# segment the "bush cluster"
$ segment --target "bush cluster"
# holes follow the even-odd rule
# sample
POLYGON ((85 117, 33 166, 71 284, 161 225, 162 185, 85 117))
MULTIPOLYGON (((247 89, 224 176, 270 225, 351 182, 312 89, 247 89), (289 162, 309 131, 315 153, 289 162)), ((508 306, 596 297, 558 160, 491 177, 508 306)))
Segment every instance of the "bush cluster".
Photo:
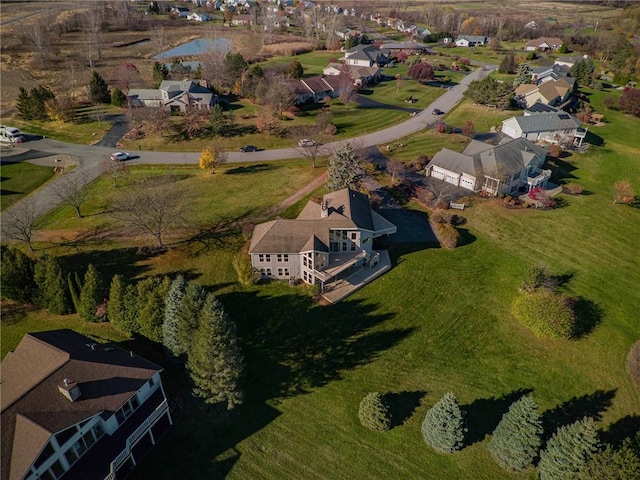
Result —
POLYGON ((458 245, 460 240, 460 234, 454 226, 460 224, 462 221, 458 215, 453 215, 443 210, 436 210, 431 216, 431 221, 438 237, 443 248, 452 249, 458 245))
POLYGON ((575 300, 569 296, 548 290, 541 290, 518 297, 515 301, 512 308, 512 312, 517 319, 526 326, 532 329, 537 335, 569 339, 574 338, 578 332, 577 318, 574 311, 575 300))
POLYGON ((374 431, 388 431, 391 427, 391 413, 390 408, 383 395, 378 392, 371 392, 364 397, 360 403, 358 414, 359 419, 362 425, 374 431))
POLYGON ((640 389, 640 340, 634 343, 631 348, 629 353, 627 365, 629 373, 636 386, 640 389))

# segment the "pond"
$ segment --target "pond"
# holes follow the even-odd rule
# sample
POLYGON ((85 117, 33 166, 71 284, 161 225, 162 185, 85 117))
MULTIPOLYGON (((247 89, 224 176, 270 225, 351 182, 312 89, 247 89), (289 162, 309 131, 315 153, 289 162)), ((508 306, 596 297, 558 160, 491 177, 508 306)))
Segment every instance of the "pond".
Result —
POLYGON ((174 48, 170 49, 155 56, 153 58, 157 60, 174 57, 189 56, 195 56, 200 55, 212 49, 216 49, 224 51, 229 51, 231 44, 231 40, 226 38, 220 38, 216 39, 197 39, 174 48))

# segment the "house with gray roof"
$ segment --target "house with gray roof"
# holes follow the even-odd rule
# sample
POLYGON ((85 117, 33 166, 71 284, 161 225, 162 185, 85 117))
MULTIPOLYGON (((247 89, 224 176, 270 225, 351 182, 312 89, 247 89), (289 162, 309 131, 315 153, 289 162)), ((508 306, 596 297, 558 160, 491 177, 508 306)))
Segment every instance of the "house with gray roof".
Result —
POLYGON ((465 47, 484 46, 489 44, 489 37, 484 36, 472 35, 459 35, 455 41, 455 45, 459 47, 465 47))
POLYGON ((219 101, 219 97, 210 89, 197 80, 185 80, 183 81, 163 80, 158 89, 131 89, 127 96, 130 106, 135 107, 142 107, 163 108, 168 111, 174 112, 185 112, 191 108, 209 110, 219 101))
POLYGON ((373 45, 368 45, 360 44, 345 52, 344 60, 346 64, 358 66, 363 66, 370 67, 376 65, 381 65, 387 62, 387 56, 377 47, 373 45))
POLYGON ((68 329, 26 334, 14 351, 9 353, 2 362, 1 377, 2 388, 1 409, 1 480, 28 479, 114 480, 125 477, 136 464, 156 443, 170 427, 172 421, 160 376, 161 368, 133 353, 111 344, 101 344, 68 329))
POLYGON ((584 138, 586 131, 580 128, 580 121, 570 114, 563 112, 553 112, 551 113, 541 113, 533 115, 513 117, 507 119, 502 122, 502 133, 512 138, 525 138, 533 142, 542 141, 552 144, 569 143, 573 143, 577 136, 584 138))
POLYGON ((331 290, 336 284, 363 269, 380 274, 390 267, 387 252, 376 250, 377 239, 395 233, 398 228, 372 209, 368 197, 362 193, 346 188, 323 196, 319 203, 310 200, 296 219, 278 219, 257 225, 254 230, 249 249, 252 267, 264 278, 292 281, 300 280, 310 285, 318 285, 323 293, 331 290))
POLYGON ((542 187, 546 185, 551 175, 550 170, 542 170, 546 155, 546 150, 523 138, 505 139, 496 146, 473 140, 462 153, 457 152, 444 148, 437 153, 426 166, 425 171, 426 175, 469 190, 475 192, 486 192, 494 195, 501 194, 513 194, 522 190, 528 191, 535 187, 542 187))

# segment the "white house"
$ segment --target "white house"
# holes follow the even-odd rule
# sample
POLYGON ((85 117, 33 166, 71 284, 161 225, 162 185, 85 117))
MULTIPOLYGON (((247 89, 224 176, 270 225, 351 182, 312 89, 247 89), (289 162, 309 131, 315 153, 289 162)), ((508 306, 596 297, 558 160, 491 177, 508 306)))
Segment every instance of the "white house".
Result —
POLYGON ((187 7, 181 6, 175 6, 171 8, 170 13, 171 15, 178 16, 180 17, 185 18, 191 13, 190 11, 187 7))
POLYGON ((212 17, 208 14, 204 13, 193 12, 187 15, 187 20, 202 22, 207 21, 211 21, 212 17))
POLYGON ((513 117, 507 119, 502 122, 502 133, 512 138, 525 138, 533 142, 542 141, 553 144, 569 142, 573 142, 578 134, 582 134, 584 130, 580 128, 580 121, 570 114, 563 112, 555 112, 553 113, 543 113, 532 115, 513 117))
POLYGON ((506 139, 497 146, 490 145, 474 140, 460 153, 445 148, 439 151, 426 166, 425 174, 474 192, 482 191, 496 195, 500 193, 511 194, 524 190, 545 186, 551 175, 550 170, 542 170, 546 155, 546 150, 523 138, 506 139))
POLYGON ((115 480, 125 477, 136 464, 157 442, 171 426, 172 421, 160 376, 161 368, 133 353, 110 344, 101 344, 69 329, 25 334, 14 352, 10 352, 2 363, 2 412, 1 479, 98 479, 115 480))
POLYGON ((386 57, 379 48, 373 45, 366 45, 360 44, 345 52, 345 64, 370 67, 376 64, 385 63, 386 61, 386 57))
POLYGON ((455 41, 455 45, 459 47, 466 47, 483 46, 489 43, 490 38, 485 36, 469 35, 459 35, 455 41))
POLYGON ((580 55, 560 56, 555 60, 554 65, 558 65, 563 66, 570 68, 575 64, 579 62, 588 58, 588 55, 580 55))
POLYGON ((555 51, 559 50, 563 43, 562 39, 555 37, 540 37, 527 42, 524 47, 526 51, 555 51))
MULTIPOLYGON (((382 69, 376 66, 368 67, 362 67, 354 65, 346 65, 349 69, 349 73, 355 85, 360 87, 379 82, 382 77, 382 69)), ((336 63, 329 63, 323 70, 323 74, 326 76, 340 76, 343 72, 343 65, 336 63)))
POLYGON ((355 269, 374 268, 380 259, 380 253, 375 250, 375 239, 396 232, 397 227, 371 209, 368 196, 348 188, 324 195, 320 203, 309 202, 296 219, 279 219, 257 225, 254 230, 249 250, 253 268, 266 278, 289 280, 301 279, 305 283, 312 285, 317 284, 323 290, 332 288, 333 284, 355 269))

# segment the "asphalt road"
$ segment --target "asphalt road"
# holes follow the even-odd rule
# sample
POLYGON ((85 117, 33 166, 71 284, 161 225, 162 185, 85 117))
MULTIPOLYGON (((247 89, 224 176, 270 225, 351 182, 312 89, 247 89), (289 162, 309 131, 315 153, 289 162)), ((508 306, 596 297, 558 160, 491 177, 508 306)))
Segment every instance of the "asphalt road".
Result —
MULTIPOLYGON (((29 155, 42 156, 67 154, 77 159, 77 166, 71 172, 60 177, 23 200, 33 202, 38 217, 56 207, 58 203, 54 194, 55 184, 65 179, 68 175, 82 176, 89 182, 100 176, 100 162, 114 152, 115 137, 123 135, 126 130, 126 123, 118 122, 102 141, 95 145, 77 145, 45 138, 23 144, 33 152, 29 155)), ((349 141, 361 148, 391 142, 435 124, 439 117, 431 113, 435 108, 448 113, 460 100, 469 83, 482 78, 497 67, 492 66, 485 69, 478 69, 466 76, 459 84, 448 89, 436 100, 425 109, 401 123, 376 132, 364 132, 358 137, 326 144, 327 151, 331 152, 349 141)), ((136 157, 126 162, 132 164, 198 164, 200 152, 163 152, 141 151, 132 153, 136 157)), ((285 148, 246 153, 238 152, 229 152, 228 163, 253 162, 298 158, 302 155, 294 148, 285 148)), ((0 215, 0 226, 8 213, 22 202, 18 202, 0 215)), ((2 156, 3 161, 12 161, 11 156, 2 156)), ((0 231, 0 240, 5 241, 4 237, 0 231)))

